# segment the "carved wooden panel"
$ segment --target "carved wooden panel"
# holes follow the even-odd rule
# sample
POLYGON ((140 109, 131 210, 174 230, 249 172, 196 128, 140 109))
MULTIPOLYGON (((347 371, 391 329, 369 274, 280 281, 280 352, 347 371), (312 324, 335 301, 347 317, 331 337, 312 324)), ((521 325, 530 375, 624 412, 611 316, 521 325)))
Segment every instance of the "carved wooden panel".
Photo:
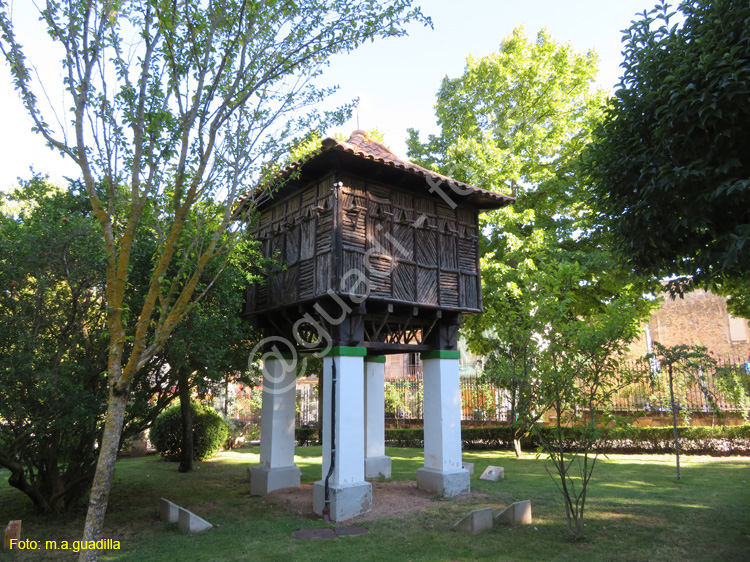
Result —
POLYGON ((299 195, 288 198, 285 202, 286 207, 285 211, 285 215, 287 219, 291 219, 297 216, 299 212, 301 202, 299 195))
POLYGON ((421 265, 437 266, 438 262, 437 249, 437 228, 434 217, 427 217, 416 230, 416 262, 421 265))
POLYGON ((316 263, 316 267, 315 290, 314 294, 318 295, 326 293, 328 289, 332 287, 331 280, 331 252, 317 255, 315 259, 316 263))
POLYGON ((391 244, 391 254, 397 259, 414 262, 414 233, 413 218, 410 218, 405 210, 395 212, 396 218, 393 227, 393 238, 390 240, 391 244))
POLYGON ((285 224, 286 236, 286 252, 285 259, 287 264, 296 264, 300 257, 300 236, 301 224, 296 221, 296 216, 290 221, 285 224))
POLYGON ((431 217, 435 217, 435 203, 431 200, 427 199, 423 197, 414 197, 414 207, 417 219, 422 215, 426 215, 431 217))
POLYGON ((459 307, 458 297, 459 290, 458 283, 458 273, 454 272, 440 271, 440 305, 447 307, 459 307))
POLYGON ((392 259, 388 256, 378 256, 369 254, 368 269, 369 274, 371 294, 376 296, 389 297, 392 295, 391 280, 391 269, 392 259))
POLYGON ((471 275, 461 274, 460 278, 461 284, 461 299, 460 306, 466 308, 478 309, 480 304, 478 292, 479 282, 478 275, 471 275))
POLYGON ((283 298, 284 302, 293 302, 299 299, 300 273, 300 268, 298 264, 289 265, 283 275, 284 281, 284 293, 283 298))
POLYGON ((344 249, 342 253, 342 270, 339 282, 339 290, 346 294, 365 295, 368 291, 368 285, 362 282, 361 279, 367 278, 364 260, 366 254, 362 251, 344 249))
POLYGON ((312 205, 304 208, 302 217, 300 220, 300 260, 308 260, 314 257, 315 249, 316 231, 315 233, 316 222, 312 213, 312 205), (309 212, 311 214, 304 214, 309 212))
POLYGON ((342 242, 344 247, 354 248, 364 250, 366 243, 366 221, 365 216, 367 208, 367 197, 365 189, 365 182, 361 180, 350 180, 348 185, 344 186, 341 191, 341 200, 342 242))
POLYGON ((386 199, 390 200, 391 195, 393 192, 393 190, 386 186, 376 183, 368 182, 366 188, 368 193, 371 197, 376 198, 386 199))
POLYGON ((463 272, 472 273, 477 273, 477 238, 474 236, 464 234, 459 237, 458 242, 459 269, 463 272))
POLYGON ((396 261, 393 273, 393 297, 398 300, 412 302, 419 302, 416 293, 416 265, 402 261, 396 261))
POLYGON ((452 225, 447 221, 442 221, 443 223, 440 229, 440 251, 439 255, 440 267, 443 269, 454 270, 458 269, 457 244, 457 232, 454 227, 456 225, 452 225))
POLYGON ((269 298, 271 303, 281 302, 285 302, 285 296, 284 273, 276 275, 271 275, 267 283, 269 292, 269 298))
POLYGON ((391 222, 393 214, 391 211, 391 203, 389 199, 369 195, 367 205, 367 247, 371 254, 388 256, 392 255, 391 250, 391 222))
POLYGON ((317 186, 307 187, 302 193, 301 196, 301 207, 304 209, 311 207, 315 204, 317 195, 317 186))
POLYGON ((468 209, 460 208, 456 208, 457 216, 459 223, 465 224, 473 226, 478 226, 478 217, 476 211, 468 209))
POLYGON ((417 266, 417 298, 418 302, 431 305, 438 305, 437 268, 433 267, 417 266))
POLYGON ((315 253, 318 255, 330 251, 332 246, 333 232, 333 211, 329 208, 325 209, 318 206, 318 214, 315 235, 316 244, 315 253))
POLYGON ((299 262, 299 296, 301 299, 313 297, 315 285, 314 270, 314 259, 306 259, 299 262))
POLYGON ((280 228, 277 230, 272 230, 270 237, 270 242, 269 253, 267 257, 279 256, 279 258, 283 260, 283 252, 285 235, 284 231, 280 228))

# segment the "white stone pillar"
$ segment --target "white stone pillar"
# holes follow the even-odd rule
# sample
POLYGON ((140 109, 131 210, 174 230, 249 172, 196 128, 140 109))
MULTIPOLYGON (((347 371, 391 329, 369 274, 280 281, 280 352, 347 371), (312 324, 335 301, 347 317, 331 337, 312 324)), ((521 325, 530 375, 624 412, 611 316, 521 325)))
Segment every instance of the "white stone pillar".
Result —
POLYGON ((385 377, 385 356, 367 356, 365 360, 365 382, 364 386, 365 404, 365 478, 391 478, 391 458, 385 455, 385 423, 384 419, 385 409, 384 391, 385 377))
POLYGON ((461 441, 461 407, 459 379, 459 351, 434 351, 422 354, 424 395, 424 467, 417 470, 417 483, 419 488, 444 497, 452 497, 468 493, 470 489, 470 479, 468 471, 462 468, 461 441))
POLYGON ((313 485, 313 507, 316 514, 325 515, 326 506, 325 489, 328 478, 329 499, 328 512, 331 520, 335 522, 349 519, 370 511, 372 504, 372 485, 365 481, 364 464, 364 367, 365 347, 333 347, 324 359, 323 400, 323 448, 322 479, 313 485), (332 449, 335 449, 335 458, 330 476, 332 449), (331 418, 332 410, 335 417, 332 436, 331 418))
POLYGON ((261 424, 260 465, 251 469, 251 495, 264 495, 274 490, 300 486, 300 470, 294 463, 296 396, 296 362, 289 358, 268 355, 264 361, 261 424))

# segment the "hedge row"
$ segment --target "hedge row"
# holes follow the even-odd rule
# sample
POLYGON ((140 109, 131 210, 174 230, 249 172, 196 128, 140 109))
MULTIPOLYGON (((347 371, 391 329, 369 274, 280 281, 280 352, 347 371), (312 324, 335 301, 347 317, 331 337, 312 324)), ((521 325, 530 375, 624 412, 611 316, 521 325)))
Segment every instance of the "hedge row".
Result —
MULTIPOLYGON (((721 456, 750 454, 750 424, 740 426, 698 427, 691 426, 679 428, 681 451, 688 454, 700 454, 721 456)), ((672 427, 632 427, 625 431, 604 429, 599 440, 595 443, 594 448, 600 452, 607 453, 672 453, 674 448, 674 433, 672 427)), ((512 431, 508 426, 495 427, 462 428, 462 448, 466 450, 510 448, 512 440, 512 431)), ((424 447, 424 429, 386 429, 385 434, 386 445, 398 447, 424 447)), ((521 441, 524 449, 535 449, 538 445, 538 439, 531 435, 521 441)), ((549 439, 553 437, 554 427, 541 427, 542 435, 549 439)), ((575 443, 572 439, 566 443, 566 448, 571 449, 575 448, 575 443)))
MULTIPOLYGON (((713 427, 691 426, 679 428, 681 452, 688 454, 695 454, 721 456, 736 455, 750 455, 750 425, 713 427)), ((594 448, 603 453, 672 453, 674 448, 672 427, 632 427, 625 430, 602 429, 601 438, 595 443, 594 448)), ((512 429, 507 426, 493 427, 462 428, 462 449, 467 450, 495 449, 512 448, 512 429)), ((424 431, 421 427, 411 429, 385 429, 385 445, 397 447, 413 447, 420 448, 424 446, 424 431)), ((317 427, 297 427, 295 431, 295 438, 299 447, 319 444, 317 427)), ((539 446, 539 441, 533 434, 522 439, 522 447, 527 450, 532 450, 539 446)), ((553 439, 554 427, 541 426, 542 435, 548 439, 553 439)), ((571 439, 566 442, 566 449, 573 450, 576 445, 575 440, 571 439)))

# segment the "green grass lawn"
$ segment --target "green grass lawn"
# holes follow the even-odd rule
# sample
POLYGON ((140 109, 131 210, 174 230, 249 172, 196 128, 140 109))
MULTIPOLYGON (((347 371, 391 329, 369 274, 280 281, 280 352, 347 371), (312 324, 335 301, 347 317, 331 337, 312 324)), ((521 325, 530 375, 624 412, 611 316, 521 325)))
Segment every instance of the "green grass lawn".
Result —
MULTIPOLYGON (((545 468, 545 461, 529 454, 518 460, 508 451, 465 452, 464 460, 476 463, 471 489, 482 493, 476 497, 439 501, 427 510, 365 522, 369 535, 328 540, 298 541, 291 534, 296 529, 327 526, 323 520, 299 517, 250 495, 247 467, 258 462, 258 447, 223 453, 208 462, 196 463, 196 472, 179 475, 176 463, 163 463, 158 456, 118 461, 103 536, 120 541, 121 550, 102 553, 100 561, 244 561, 248 560, 315 561, 455 561, 459 560, 556 561, 750 561, 750 458, 683 457, 683 480, 677 483, 672 456, 613 456, 599 459, 591 486, 586 516, 586 540, 577 544, 565 541, 565 515, 561 497, 545 468), (522 499, 531 499, 534 523, 520 528, 497 527, 476 537, 453 533, 451 526, 471 509, 486 507, 501 508, 522 499), (158 520, 160 497, 167 498, 212 522, 216 527, 202 534, 188 535, 158 520), (495 484, 477 480, 488 463, 505 467, 505 479, 495 484)), ((35 516, 30 502, 20 492, 6 485, 7 471, 0 471, 0 521, 3 526, 11 519, 23 519, 23 539, 69 541, 80 539, 85 511, 45 517, 35 516)), ((422 450, 389 448, 395 480, 411 480, 422 463, 422 450)), ((320 480, 320 447, 297 448, 297 461, 304 482, 320 480)), ((0 560, 76 560, 72 552, 37 551, 12 554, 0 550, 0 560)))

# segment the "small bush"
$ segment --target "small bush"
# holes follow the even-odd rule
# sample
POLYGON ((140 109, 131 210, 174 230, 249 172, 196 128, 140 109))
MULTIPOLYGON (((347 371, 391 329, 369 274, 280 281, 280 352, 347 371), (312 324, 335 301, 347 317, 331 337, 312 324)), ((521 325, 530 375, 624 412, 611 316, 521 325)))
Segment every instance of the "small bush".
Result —
MULTIPOLYGON (((194 460, 202 461, 212 457, 219 451, 226 442, 229 435, 229 429, 227 424, 215 410, 208 406, 196 403, 191 403, 193 423, 193 434, 194 460)), ((166 461, 179 461, 181 454, 182 427, 180 405, 175 403, 163 412, 155 421, 150 433, 150 440, 166 461)))
POLYGON ((228 418, 224 418, 229 428, 229 434, 226 442, 224 446, 225 450, 231 450, 235 448, 240 447, 260 437, 260 426, 237 419, 228 418))
POLYGON ((295 437, 298 446, 309 446, 318 444, 317 438, 317 434, 318 430, 316 427, 295 427, 295 437))

